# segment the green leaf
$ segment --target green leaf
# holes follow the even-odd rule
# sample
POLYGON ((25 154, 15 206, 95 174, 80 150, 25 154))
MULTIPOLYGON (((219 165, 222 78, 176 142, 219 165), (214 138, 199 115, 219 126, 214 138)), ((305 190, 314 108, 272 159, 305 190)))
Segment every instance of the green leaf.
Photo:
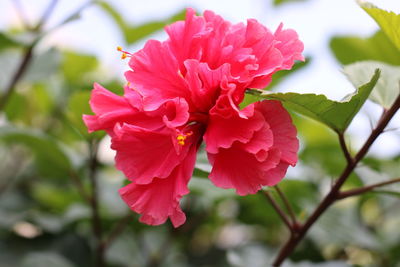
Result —
POLYGON ((273 75, 271 83, 264 89, 269 90, 270 90, 275 87, 279 84, 286 78, 299 70, 300 70, 307 66, 311 61, 312 60, 311 57, 308 57, 304 60, 306 61, 298 61, 293 65, 292 69, 288 70, 281 70, 277 72, 274 74, 273 75))
POLYGON ((21 45, 21 44, 9 37, 4 33, 2 32, 0 32, 0 51, 4 49, 16 47, 20 47, 21 45))
POLYGON ((268 93, 264 92, 257 96, 262 99, 280 100, 286 107, 306 116, 325 124, 335 131, 340 133, 344 132, 354 117, 358 112, 368 97, 378 80, 380 75, 380 71, 376 70, 374 75, 370 81, 359 88, 357 92, 342 101, 335 101, 327 99, 325 95, 289 93, 268 93))
POLYGON ((31 131, 18 129, 9 127, 0 127, 0 140, 8 144, 20 144, 26 146, 34 153, 37 164, 38 170, 42 175, 56 177, 64 175, 69 172, 71 168, 71 164, 69 159, 57 143, 47 135, 31 131))
POLYGON ((400 53, 400 15, 390 11, 383 10, 377 7, 372 4, 367 2, 363 2, 359 1, 360 6, 376 21, 382 30, 391 41, 397 48, 400 53))
POLYGON ((35 267, 44 266, 65 267, 75 267, 72 263, 62 256, 53 252, 33 252, 28 254, 23 258, 22 262, 21 267, 35 267))
POLYGON ((76 92, 70 97, 67 109, 67 116, 74 129, 78 130, 79 134, 86 138, 92 137, 96 137, 100 138, 104 137, 105 133, 103 131, 99 131, 89 135, 88 130, 86 126, 83 121, 82 116, 84 114, 92 114, 91 107, 90 109, 89 102, 91 94, 89 91, 80 91, 76 92))
POLYGON ((275 6, 276 6, 287 3, 294 2, 303 2, 306 0, 274 0, 273 3, 275 6))
POLYGON ((55 74, 59 68, 61 61, 61 54, 56 48, 52 48, 34 57, 27 71, 23 77, 24 80, 30 82, 35 82, 45 80, 49 78, 49 76, 55 74))
POLYGON ((354 36, 336 36, 331 39, 330 44, 331 49, 339 62, 345 65, 359 61, 368 60, 374 60, 383 62, 394 65, 400 65, 400 54, 398 50, 386 36, 382 31, 378 31, 372 36, 365 39, 354 36))
POLYGON ((353 84, 354 86, 358 87, 368 81, 369 77, 371 77, 375 69, 381 69, 381 75, 374 89, 370 95, 371 100, 387 109, 390 108, 396 98, 400 92, 400 67, 392 66, 384 63, 373 61, 365 61, 361 62, 358 62, 344 67, 344 72, 348 78, 353 84))
POLYGON ((158 21, 154 21, 140 25, 136 26, 129 25, 122 17, 119 12, 114 9, 111 5, 104 1, 100 1, 99 4, 114 20, 117 24, 123 33, 125 40, 127 44, 132 44, 157 31, 161 30, 166 25, 178 20, 183 20, 185 15, 186 10, 182 10, 170 17, 163 20, 158 21))
POLYGON ((204 178, 208 178, 209 174, 208 172, 198 168, 195 168, 193 172, 193 176, 192 174, 193 177, 204 178))
POLYGON ((84 74, 88 73, 96 69, 98 65, 98 62, 95 56, 85 54, 81 54, 73 52, 63 52, 63 60, 61 68, 67 81, 73 84, 79 84, 84 80, 85 76, 84 74))
MULTIPOLYGON (((312 58, 308 57, 307 57, 305 61, 299 61, 294 64, 291 70, 282 70, 275 73, 272 78, 272 82, 264 89, 266 90, 271 90, 283 81, 289 76, 295 72, 303 68, 309 64, 312 58)), ((241 110, 242 109, 250 104, 255 102, 259 100, 258 97, 250 94, 246 94, 244 99, 240 105, 241 110)))

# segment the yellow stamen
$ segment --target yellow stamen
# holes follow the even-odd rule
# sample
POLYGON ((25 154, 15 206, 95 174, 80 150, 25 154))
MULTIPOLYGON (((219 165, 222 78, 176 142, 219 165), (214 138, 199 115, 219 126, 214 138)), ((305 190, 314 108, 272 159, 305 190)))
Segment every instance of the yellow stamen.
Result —
POLYGON ((122 47, 121 46, 117 46, 117 50, 121 52, 122 51, 122 47))
POLYGON ((192 135, 193 133, 194 132, 189 132, 185 134, 181 134, 183 133, 177 135, 176 139, 177 139, 179 145, 183 146, 185 145, 185 141, 187 138, 187 137, 192 135))
POLYGON ((122 59, 126 59, 127 55, 126 53, 122 53, 121 58, 122 59))

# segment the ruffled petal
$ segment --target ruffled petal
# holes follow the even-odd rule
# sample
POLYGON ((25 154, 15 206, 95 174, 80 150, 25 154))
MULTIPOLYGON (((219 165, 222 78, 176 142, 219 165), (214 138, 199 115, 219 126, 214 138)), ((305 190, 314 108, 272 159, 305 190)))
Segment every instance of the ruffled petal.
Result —
POLYGON ((204 40, 209 34, 209 30, 205 28, 206 24, 203 17, 196 16, 195 11, 188 7, 185 21, 179 21, 172 24, 164 28, 169 36, 168 44, 172 52, 175 56, 178 62, 180 71, 185 75, 186 71, 184 64, 185 60, 190 59, 200 59, 202 52, 202 44, 204 40))
MULTIPOLYGON (((163 178, 168 177, 176 166, 185 158, 188 151, 188 146, 180 146, 180 151, 177 151, 175 142, 177 134, 167 129, 163 131, 151 131, 128 124, 124 124, 121 126, 117 125, 114 131, 116 136, 112 138, 111 148, 116 150, 116 167, 124 173, 130 180, 134 180, 138 184, 147 184, 151 182, 154 177, 163 178)), ((196 137, 192 136, 187 137, 189 142, 196 137)))
POLYGON ((149 40, 143 49, 132 55, 129 64, 132 69, 132 71, 125 72, 125 77, 140 94, 143 95, 144 101, 144 105, 151 109, 157 108, 167 99, 173 99, 179 97, 187 99, 190 99, 190 92, 187 87, 186 83, 180 71, 178 62, 165 42, 164 43, 154 40, 149 40))
POLYGON ((129 121, 131 115, 136 113, 138 111, 123 97, 115 94, 102 87, 102 86, 94 82, 94 88, 91 94, 91 98, 89 102, 92 110, 96 115, 84 115, 83 119, 88 128, 89 132, 100 130, 109 130, 114 127, 115 123, 125 121, 129 121))
POLYGON ((246 143, 251 139, 254 133, 262 128, 264 124, 264 119, 262 115, 258 113, 254 113, 254 106, 250 105, 241 111, 242 116, 228 104, 221 107, 222 103, 217 103, 216 108, 220 109, 214 112, 216 113, 210 115, 208 126, 203 138, 206 144, 206 151, 210 153, 217 153, 220 148, 229 148, 236 141, 246 143))
POLYGON ((297 138, 297 132, 295 127, 292 122, 291 118, 288 112, 287 112, 279 101, 269 100, 267 101, 257 102, 255 109, 260 112, 264 116, 265 120, 269 125, 272 131, 274 140, 273 147, 277 149, 281 152, 281 160, 285 163, 294 166, 298 160, 297 153, 299 149, 299 142, 297 138))
POLYGON ((174 227, 178 227, 184 223, 186 218, 180 207, 179 202, 183 195, 185 195, 189 193, 187 186, 189 180, 192 174, 195 162, 197 149, 195 145, 193 145, 184 160, 176 167, 174 169, 169 176, 163 179, 156 178, 150 183, 145 185, 132 183, 120 189, 119 192, 122 198, 132 210, 142 215, 140 219, 141 222, 151 225, 159 225, 164 223, 169 217, 174 227))
POLYGON ((278 150, 272 150, 265 152, 260 162, 256 154, 248 152, 237 142, 227 149, 222 149, 216 154, 207 153, 209 160, 213 167, 209 177, 212 182, 217 186, 223 188, 235 188, 238 195, 254 194, 264 186, 270 184, 269 177, 266 175, 268 171, 274 168, 279 164, 280 158, 280 154, 278 150))
POLYGON ((283 30, 283 24, 281 23, 277 29, 274 34, 276 39, 279 42, 274 46, 282 52, 283 59, 283 63, 281 69, 290 69, 293 65, 295 60, 299 60, 304 61, 304 56, 300 53, 302 53, 304 49, 304 45, 298 38, 297 32, 291 29, 287 29, 283 30))

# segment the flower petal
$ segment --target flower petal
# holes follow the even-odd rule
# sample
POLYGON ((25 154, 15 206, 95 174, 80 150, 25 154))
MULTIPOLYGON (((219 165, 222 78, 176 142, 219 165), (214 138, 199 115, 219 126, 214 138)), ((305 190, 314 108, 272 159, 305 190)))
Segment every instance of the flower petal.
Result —
POLYGON ((231 105, 226 104, 222 107, 217 106, 223 104, 218 102, 216 106, 222 110, 210 115, 209 123, 206 131, 203 137, 206 143, 206 150, 210 153, 217 153, 220 148, 229 148, 236 141, 244 143, 248 142, 256 131, 261 129, 264 124, 264 117, 259 113, 253 113, 253 105, 248 106, 243 110, 241 112, 249 117, 245 118, 241 117, 239 113, 230 106, 231 105), (224 113, 222 116, 219 114, 224 113))
POLYGON ((193 171, 197 149, 195 145, 193 145, 185 158, 180 165, 176 166, 169 176, 163 179, 156 178, 150 183, 145 185, 132 183, 120 189, 119 192, 122 198, 133 211, 142 214, 140 221, 150 225, 159 225, 164 223, 169 217, 175 228, 178 227, 184 223, 186 218, 179 205, 180 199, 189 192, 187 185, 193 171))
POLYGON ((92 110, 96 115, 84 115, 83 119, 88 128, 89 132, 100 130, 108 130, 112 129, 117 122, 126 121, 130 121, 129 117, 138 111, 123 97, 115 94, 102 87, 102 86, 94 82, 94 88, 91 94, 91 98, 89 102, 92 110))
POLYGON ((189 99, 190 94, 185 81, 179 69, 178 61, 177 61, 166 43, 162 43, 155 40, 149 40, 143 49, 132 55, 129 64, 133 71, 129 71, 125 72, 125 77, 144 98, 144 104, 151 109, 157 108, 167 99, 172 99, 178 97, 189 99))
MULTIPOLYGON (((125 124, 121 126, 117 126, 115 130, 116 135, 112 140, 111 148, 116 150, 116 167, 123 172, 129 179, 134 181, 139 184, 147 184, 151 182, 154 177, 163 178, 168 177, 176 166, 180 164, 185 157, 188 151, 188 146, 183 146, 179 154, 176 150, 174 143, 174 136, 172 132, 168 130, 160 131, 151 131, 131 125, 125 124)), ((192 136, 187 138, 194 138, 192 136)))
POLYGON ((229 149, 222 149, 216 154, 207 153, 209 160, 213 167, 209 177, 212 182, 217 186, 223 188, 235 188, 238 195, 254 194, 264 186, 270 184, 269 177, 266 175, 268 171, 274 168, 279 164, 280 158, 280 154, 278 150, 271 150, 264 156, 262 161, 259 161, 256 155, 248 152, 244 150, 240 143, 236 142, 229 149))
POLYGON ((273 147, 277 149, 281 152, 281 160, 293 166, 296 164, 298 158, 297 154, 299 147, 299 142, 296 136, 297 132, 295 127, 293 124, 289 114, 282 105, 279 101, 271 100, 267 100, 260 102, 256 103, 256 110, 260 112, 264 117, 266 121, 269 125, 272 131, 274 140, 273 147))

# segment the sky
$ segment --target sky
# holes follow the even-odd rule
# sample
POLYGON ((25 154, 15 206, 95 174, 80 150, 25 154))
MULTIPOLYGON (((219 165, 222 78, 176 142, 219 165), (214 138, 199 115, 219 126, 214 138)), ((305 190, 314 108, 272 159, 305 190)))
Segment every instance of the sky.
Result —
MULTIPOLYGON (((350 84, 341 72, 341 66, 335 59, 329 48, 329 39, 335 35, 357 35, 363 37, 367 37, 373 34, 378 28, 375 22, 352 0, 311 0, 274 7, 271 0, 250 0, 244 1, 229 0, 108 0, 123 16, 126 20, 134 24, 139 24, 156 19, 165 18, 186 7, 193 7, 200 13, 207 9, 212 10, 226 19, 235 22, 245 22, 247 18, 255 18, 273 31, 282 22, 286 28, 296 29, 305 46, 304 54, 313 58, 307 69, 298 72, 281 84, 276 90, 285 92, 312 93, 325 94, 329 98, 337 100, 354 91, 354 87, 350 84)), ((123 72, 127 69, 126 61, 119 61, 120 54, 114 49, 120 45, 133 53, 143 47, 144 41, 130 47, 126 47, 120 32, 111 18, 99 7, 93 6, 84 11, 81 18, 57 30, 44 39, 40 48, 44 50, 52 46, 76 50, 97 55, 108 75, 123 78, 123 72)), ((350 126, 349 131, 354 137, 351 142, 355 145, 360 145, 370 132, 370 120, 375 121, 380 113, 379 107, 369 102, 350 126)), ((400 130, 385 133, 372 148, 372 152, 381 156, 388 156, 400 153, 400 130)), ((84 0, 60 0, 48 23, 48 27, 55 25, 83 4, 84 0)), ((0 31, 20 23, 12 1, 18 0, 0 0, 0 8, 2 15, 0 19, 0 31)), ((50 0, 19 0, 30 22, 36 21, 50 0)), ((400 13, 400 0, 373 0, 369 1, 382 8, 400 13)), ((395 128, 400 127, 400 114, 397 114, 389 128, 395 128)), ((165 33, 158 33, 151 37, 160 40, 166 39, 165 33)))

